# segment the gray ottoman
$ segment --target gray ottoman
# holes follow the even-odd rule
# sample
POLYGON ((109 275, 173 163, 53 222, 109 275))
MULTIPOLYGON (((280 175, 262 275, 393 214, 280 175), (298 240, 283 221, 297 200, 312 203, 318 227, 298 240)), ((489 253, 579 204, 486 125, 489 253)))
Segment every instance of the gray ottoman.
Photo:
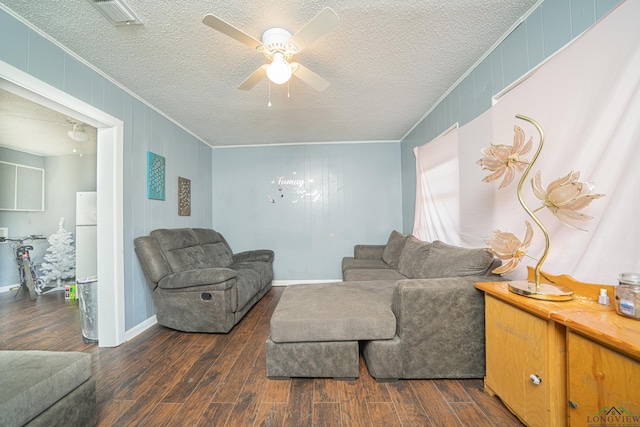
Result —
POLYGON ((269 336, 266 342, 267 376, 272 379, 296 377, 332 377, 336 379, 354 379, 358 377, 359 367, 359 353, 357 341, 334 342, 308 342, 274 343, 269 336))
POLYGON ((391 309, 391 303, 395 281, 362 281, 360 282, 342 282, 306 285, 293 285, 286 288, 270 320, 271 331, 266 343, 267 377, 314 377, 357 378, 359 369, 359 355, 358 340, 386 340, 395 337, 396 319, 391 309))
POLYGON ((28 425, 29 426, 93 426, 97 419, 96 408, 95 381, 91 375, 91 356, 85 353, 73 352, 24 351, 0 351, 0 426, 7 427, 28 425))

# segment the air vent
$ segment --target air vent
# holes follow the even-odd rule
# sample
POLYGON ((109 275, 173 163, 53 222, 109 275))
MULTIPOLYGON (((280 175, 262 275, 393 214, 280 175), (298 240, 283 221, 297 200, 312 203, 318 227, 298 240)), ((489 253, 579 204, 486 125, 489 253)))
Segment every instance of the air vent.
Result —
POLYGON ((121 0, 87 0, 99 11, 115 26, 134 25, 142 24, 142 22, 130 8, 121 0))

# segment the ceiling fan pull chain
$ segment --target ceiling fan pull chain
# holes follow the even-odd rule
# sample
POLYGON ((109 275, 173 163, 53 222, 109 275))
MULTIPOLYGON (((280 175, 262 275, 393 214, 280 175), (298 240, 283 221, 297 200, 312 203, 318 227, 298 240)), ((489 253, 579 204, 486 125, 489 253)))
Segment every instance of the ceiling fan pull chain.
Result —
POLYGON ((290 90, 289 81, 287 81, 287 96, 289 99, 290 95, 290 90))
POLYGON ((269 87, 268 92, 269 96, 268 107, 271 107, 272 103, 271 105, 271 82, 269 79, 268 84, 268 89, 269 87))

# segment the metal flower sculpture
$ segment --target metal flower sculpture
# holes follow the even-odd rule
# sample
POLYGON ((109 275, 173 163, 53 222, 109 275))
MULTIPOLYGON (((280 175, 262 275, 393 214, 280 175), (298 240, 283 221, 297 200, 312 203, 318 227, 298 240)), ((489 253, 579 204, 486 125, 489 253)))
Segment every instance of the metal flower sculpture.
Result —
MULTIPOLYGON (((535 210, 531 210, 525 202, 522 193, 522 187, 543 146, 544 136, 542 129, 536 121, 523 115, 516 115, 516 118, 530 122, 540 134, 539 145, 531 161, 521 158, 532 149, 532 138, 524 145, 524 131, 519 127, 514 125, 514 146, 492 145, 481 150, 484 157, 477 162, 483 169, 492 171, 482 181, 489 182, 504 178, 499 188, 509 185, 518 171, 523 173, 517 188, 517 196, 521 205, 542 231, 545 239, 545 248, 534 269, 534 286, 527 282, 523 283, 513 282, 508 285, 512 292, 539 299, 558 300, 570 300, 574 291, 559 285, 540 284, 540 269, 548 254, 550 242, 548 231, 535 213, 546 206, 564 225, 585 231, 573 223, 579 221, 587 221, 593 218, 578 211, 586 207, 594 200, 604 196, 604 194, 592 194, 594 183, 579 182, 579 172, 572 171, 565 176, 555 180, 544 189, 542 185, 541 172, 537 172, 531 181, 533 193, 543 204, 535 210)), ((527 229, 524 240, 520 241, 513 233, 496 230, 493 234, 493 238, 485 240, 494 256, 508 262, 492 271, 503 275, 515 269, 524 256, 530 256, 526 253, 533 236, 533 230, 530 223, 526 222, 527 229)))

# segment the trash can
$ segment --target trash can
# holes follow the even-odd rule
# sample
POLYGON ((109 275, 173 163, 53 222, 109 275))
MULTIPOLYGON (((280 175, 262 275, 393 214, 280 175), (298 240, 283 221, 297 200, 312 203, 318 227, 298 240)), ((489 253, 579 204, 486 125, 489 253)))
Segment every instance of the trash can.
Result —
POLYGON ((77 289, 77 295, 79 302, 83 340, 86 343, 93 343, 98 342, 98 301, 97 276, 92 276, 82 279, 76 279, 77 289))

